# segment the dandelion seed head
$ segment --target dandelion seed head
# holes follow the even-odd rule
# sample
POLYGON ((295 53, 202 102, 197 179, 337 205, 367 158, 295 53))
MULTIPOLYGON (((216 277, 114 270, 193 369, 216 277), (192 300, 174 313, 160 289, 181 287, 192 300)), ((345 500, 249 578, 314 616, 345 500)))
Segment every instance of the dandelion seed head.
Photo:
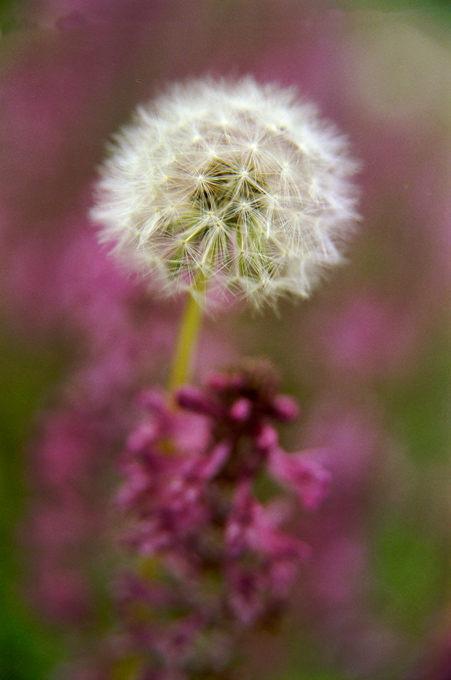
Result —
POLYGON ((129 268, 159 278, 168 294, 189 288, 195 295, 198 278, 209 279, 221 290, 231 290, 246 297, 257 306, 285 294, 308 297, 326 269, 343 261, 343 252, 357 218, 355 185, 351 179, 359 166, 349 155, 347 141, 334 127, 321 119, 314 105, 299 100, 294 90, 258 84, 248 76, 238 81, 196 80, 174 85, 156 100, 138 108, 133 121, 119 132, 111 147, 111 155, 102 165, 91 216, 101 225, 100 237, 129 268))

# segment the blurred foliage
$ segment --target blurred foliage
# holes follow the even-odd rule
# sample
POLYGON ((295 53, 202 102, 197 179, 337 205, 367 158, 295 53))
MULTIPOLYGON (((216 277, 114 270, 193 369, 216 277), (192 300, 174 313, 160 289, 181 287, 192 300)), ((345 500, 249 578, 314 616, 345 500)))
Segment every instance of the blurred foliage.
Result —
POLYGON ((2 509, 0 519, 0 680, 37 680, 48 677, 48 672, 59 656, 60 643, 56 632, 47 627, 29 610, 21 594, 21 587, 26 576, 26 562, 20 548, 20 529, 24 514, 24 508, 29 492, 26 482, 28 469, 26 443, 30 436, 34 416, 41 406, 60 375, 61 363, 61 354, 48 347, 44 350, 37 347, 33 350, 30 345, 23 346, 3 338, 0 342, 0 505, 2 509))
POLYGON ((441 607, 444 588, 446 584, 447 570, 445 547, 431 531, 422 530, 418 517, 387 513, 385 517, 378 517, 373 546, 375 558, 375 577, 377 586, 376 608, 383 613, 383 616, 405 634, 418 637, 425 633, 425 627, 429 621, 429 617, 441 607))
POLYGON ((451 448, 450 413, 451 409, 451 373, 449 369, 450 348, 449 341, 441 328, 436 337, 432 339, 416 370, 407 380, 391 381, 385 384, 380 395, 385 406, 390 428, 402 442, 409 455, 417 465, 428 465, 448 462, 451 448))
POLYGON ((0 0, 0 29, 1 27, 0 36, 4 35, 18 28, 22 23, 21 14, 26 7, 27 3, 19 0, 0 0))
POLYGON ((410 10, 418 12, 424 10, 435 12, 436 11, 441 13, 448 14, 451 18, 451 8, 448 0, 346 0, 345 4, 353 9, 359 9, 366 10, 371 9, 385 11, 408 11, 410 10))

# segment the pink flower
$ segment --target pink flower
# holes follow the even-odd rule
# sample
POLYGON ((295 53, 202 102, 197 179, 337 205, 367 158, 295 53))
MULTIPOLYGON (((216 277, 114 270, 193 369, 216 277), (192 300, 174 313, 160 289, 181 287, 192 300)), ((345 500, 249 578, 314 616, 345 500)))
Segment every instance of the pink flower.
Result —
POLYGON ((297 492, 307 508, 317 507, 329 488, 330 474, 313 458, 314 452, 286 454, 280 448, 274 422, 292 420, 299 409, 291 399, 277 394, 277 376, 266 363, 251 363, 242 370, 211 377, 204 387, 185 386, 177 392, 177 401, 182 410, 167 407, 160 394, 150 391, 140 397, 146 415, 128 438, 128 449, 121 464, 125 479, 118 493, 118 504, 128 523, 122 538, 131 555, 158 558, 163 573, 170 575, 174 599, 167 592, 161 593, 162 601, 167 597, 176 610, 192 612, 187 619, 174 612, 174 619, 158 633, 157 622, 145 626, 134 614, 133 603, 158 609, 159 585, 140 577, 118 593, 123 613, 122 620, 130 635, 131 644, 163 652, 164 659, 155 664, 156 673, 168 669, 183 672, 192 653, 201 667, 210 669, 220 651, 212 640, 209 659, 200 656, 194 640, 199 632, 205 640, 221 635, 230 647, 225 656, 230 660, 237 635, 242 628, 256 625, 266 617, 280 614, 303 560, 310 555, 310 546, 279 528, 289 514, 278 499, 262 504, 255 492, 256 481, 266 474, 297 492), (199 420, 203 423, 202 436, 190 437, 190 429, 199 427, 199 420), (175 646, 180 652, 167 652, 175 646))
POLYGON ((229 598, 231 606, 242 623, 247 626, 254 622, 265 608, 268 597, 276 602, 278 598, 286 597, 297 573, 300 561, 310 556, 310 548, 305 543, 282 532, 274 525, 264 507, 252 496, 248 482, 243 482, 237 490, 225 533, 225 550, 226 568, 230 589, 229 598), (250 568, 245 565, 251 556, 256 566, 250 568))
POLYGON ((318 454, 318 450, 314 450, 297 453, 287 454, 278 447, 271 450, 269 461, 269 470, 271 475, 282 484, 296 492, 302 504, 308 509, 313 510, 317 508, 329 491, 331 480, 331 475, 315 458, 318 454))

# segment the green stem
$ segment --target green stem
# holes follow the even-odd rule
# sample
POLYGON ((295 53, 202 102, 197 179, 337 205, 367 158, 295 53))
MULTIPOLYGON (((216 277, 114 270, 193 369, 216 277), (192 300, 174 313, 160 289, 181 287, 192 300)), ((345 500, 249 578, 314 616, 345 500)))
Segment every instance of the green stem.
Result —
MULTIPOLYGON (((169 379, 168 390, 170 393, 175 391, 178 387, 187 382, 189 378, 192 360, 200 328, 202 316, 202 310, 200 305, 196 298, 193 294, 189 294, 184 309, 178 337, 176 349, 169 379)), ((198 274, 193 286, 194 292, 201 293, 205 291, 207 280, 204 275, 198 274)))

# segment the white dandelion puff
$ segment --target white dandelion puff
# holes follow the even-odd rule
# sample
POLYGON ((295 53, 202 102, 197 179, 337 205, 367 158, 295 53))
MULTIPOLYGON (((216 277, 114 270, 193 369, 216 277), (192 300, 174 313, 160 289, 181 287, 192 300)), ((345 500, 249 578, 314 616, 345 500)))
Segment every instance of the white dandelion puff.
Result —
POLYGON ((114 245, 113 252, 132 269, 159 276, 168 294, 189 288, 195 294, 198 280, 210 280, 222 289, 232 290, 243 295, 257 305, 287 293, 307 297, 325 270, 342 261, 344 248, 358 216, 356 212, 356 190, 351 178, 359 166, 349 155, 347 141, 333 126, 321 120, 314 105, 298 100, 293 90, 258 84, 249 76, 236 82, 199 80, 173 85, 166 94, 137 109, 133 122, 118 133, 111 148, 111 154, 101 168, 91 215, 101 226, 100 239, 114 245))

